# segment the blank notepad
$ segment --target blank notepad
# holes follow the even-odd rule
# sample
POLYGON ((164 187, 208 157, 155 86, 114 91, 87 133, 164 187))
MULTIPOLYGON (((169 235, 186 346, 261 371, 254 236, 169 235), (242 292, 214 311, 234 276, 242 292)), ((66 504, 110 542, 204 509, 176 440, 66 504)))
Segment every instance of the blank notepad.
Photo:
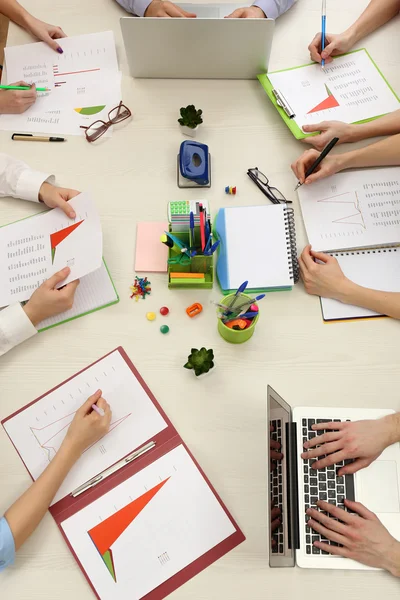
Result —
POLYGON ((236 290, 244 281, 248 280, 248 289, 270 289, 291 287, 293 283, 292 266, 289 238, 289 224, 287 219, 286 204, 246 207, 234 207, 222 209, 221 222, 218 214, 217 228, 218 234, 221 239, 221 253, 218 261, 224 261, 224 265, 218 265, 220 283, 223 289, 236 290), (220 276, 222 269, 226 270, 226 287, 220 276))
MULTIPOLYGON (((358 285, 372 289, 390 292, 400 292, 400 248, 388 248, 373 250, 357 251, 331 254, 336 257, 346 277, 358 285)), ((348 305, 334 299, 321 298, 321 305, 324 321, 382 316, 380 314, 370 310, 352 305, 348 305)))
POLYGON ((118 302, 119 298, 104 261, 103 260, 102 266, 98 269, 82 278, 76 291, 73 306, 70 310, 40 322, 37 328, 40 331, 76 318, 118 302))

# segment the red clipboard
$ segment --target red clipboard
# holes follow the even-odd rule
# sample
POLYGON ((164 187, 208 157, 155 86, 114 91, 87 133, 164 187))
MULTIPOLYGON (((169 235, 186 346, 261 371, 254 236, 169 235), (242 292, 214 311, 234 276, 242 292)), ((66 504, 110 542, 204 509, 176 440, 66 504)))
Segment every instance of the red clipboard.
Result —
MULTIPOLYGON (((60 530, 68 546, 97 598, 101 599, 77 556, 62 527, 62 523, 67 519, 157 460, 175 448, 182 445, 187 452, 234 528, 235 532, 140 599, 143 600, 161 600, 244 541, 245 537, 199 465, 146 384, 122 347, 119 347, 109 353, 19 410, 2 421, 2 425, 33 404, 39 401, 114 352, 119 352, 168 426, 150 439, 155 442, 155 447, 106 478, 94 487, 89 489, 76 497, 69 495, 56 502, 49 510, 60 530)), ((22 461, 21 456, 10 437, 10 439, 22 461)), ((128 456, 138 448, 132 448, 128 456)), ((118 462, 126 457, 121 456, 118 462)), ((25 467, 29 470, 24 462, 25 467)))

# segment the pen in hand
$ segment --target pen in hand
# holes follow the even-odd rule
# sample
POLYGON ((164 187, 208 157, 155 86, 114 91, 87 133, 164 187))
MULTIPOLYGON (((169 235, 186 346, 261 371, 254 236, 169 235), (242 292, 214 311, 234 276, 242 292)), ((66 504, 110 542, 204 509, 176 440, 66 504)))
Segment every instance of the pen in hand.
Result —
MULTIPOLYGON (((340 139, 336 137, 331 140, 318 157, 315 161, 307 170, 304 177, 304 181, 315 171, 321 162, 329 153, 340 139)), ((295 192, 303 183, 299 181, 295 188, 295 192)))

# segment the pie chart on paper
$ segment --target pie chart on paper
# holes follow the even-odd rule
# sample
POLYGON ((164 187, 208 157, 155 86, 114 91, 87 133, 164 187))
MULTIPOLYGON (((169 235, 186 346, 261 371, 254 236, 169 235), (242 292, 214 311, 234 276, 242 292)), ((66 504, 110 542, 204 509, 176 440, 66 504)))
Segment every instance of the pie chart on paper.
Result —
POLYGON ((79 113, 83 115, 94 115, 102 111, 105 107, 105 105, 98 105, 100 106, 95 106, 79 108, 75 108, 74 110, 78 113, 79 113))

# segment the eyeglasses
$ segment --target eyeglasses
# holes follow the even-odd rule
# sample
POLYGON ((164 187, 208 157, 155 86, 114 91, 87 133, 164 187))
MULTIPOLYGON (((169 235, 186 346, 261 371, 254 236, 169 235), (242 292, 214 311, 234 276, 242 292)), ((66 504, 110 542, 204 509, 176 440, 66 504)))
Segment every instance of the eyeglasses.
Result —
POLYGON ((86 138, 88 142, 94 142, 99 138, 113 125, 121 122, 127 119, 131 116, 131 112, 121 101, 119 105, 113 109, 108 113, 108 122, 100 120, 95 121, 94 123, 87 127, 85 126, 80 126, 80 128, 85 129, 86 138))
POLYGON ((250 178, 257 186, 262 192, 272 203, 279 204, 282 202, 287 203, 292 203, 292 201, 287 200, 281 192, 275 187, 269 186, 269 179, 256 167, 251 169, 248 169, 247 174, 250 178))

